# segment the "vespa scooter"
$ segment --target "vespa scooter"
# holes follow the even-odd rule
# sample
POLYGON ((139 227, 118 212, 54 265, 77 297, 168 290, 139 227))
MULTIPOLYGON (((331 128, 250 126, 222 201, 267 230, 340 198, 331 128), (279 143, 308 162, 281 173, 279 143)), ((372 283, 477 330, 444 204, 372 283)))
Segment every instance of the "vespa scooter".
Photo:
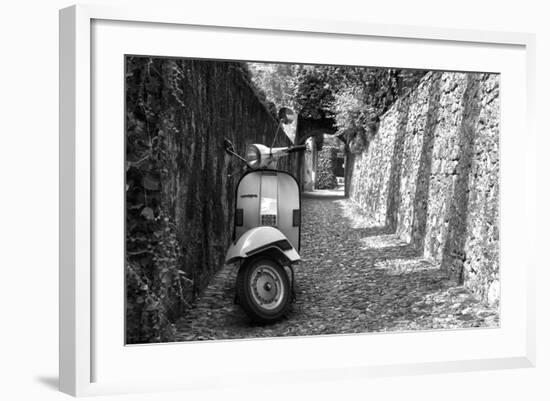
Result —
POLYGON ((237 264, 239 268, 236 283, 236 301, 253 321, 263 323, 275 322, 284 316, 294 296, 294 276, 293 265, 299 261, 301 214, 301 207, 299 187, 295 177, 285 171, 277 170, 277 160, 291 153, 305 150, 305 145, 273 148, 258 144, 248 145, 245 159, 236 153, 231 142, 225 139, 225 150, 247 164, 247 169, 238 182, 236 191, 235 214, 233 241, 226 254, 226 264, 237 264))

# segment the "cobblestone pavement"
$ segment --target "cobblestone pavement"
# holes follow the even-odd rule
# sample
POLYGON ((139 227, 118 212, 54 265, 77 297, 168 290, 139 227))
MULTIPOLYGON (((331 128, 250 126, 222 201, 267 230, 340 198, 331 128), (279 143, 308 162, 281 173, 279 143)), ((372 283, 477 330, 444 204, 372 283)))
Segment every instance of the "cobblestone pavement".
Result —
POLYGON ((435 265, 419 257, 413 249, 383 227, 373 227, 362 217, 352 201, 324 194, 319 197, 303 197, 302 202, 303 215, 301 261, 296 268, 296 298, 286 318, 274 324, 261 326, 250 323, 243 311, 234 303, 236 268, 228 266, 223 267, 191 309, 178 323, 176 341, 348 333, 486 327, 499 327, 498 310, 482 304, 473 297, 469 291, 448 281, 435 265))

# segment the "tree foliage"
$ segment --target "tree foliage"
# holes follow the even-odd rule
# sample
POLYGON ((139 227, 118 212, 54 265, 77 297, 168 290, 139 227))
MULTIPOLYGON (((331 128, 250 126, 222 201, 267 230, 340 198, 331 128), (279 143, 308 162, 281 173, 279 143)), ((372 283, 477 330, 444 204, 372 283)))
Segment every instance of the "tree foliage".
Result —
POLYGON ((255 63, 249 65, 253 83, 262 89, 268 100, 279 106, 293 107, 302 117, 315 119, 332 118, 339 134, 345 136, 348 142, 368 142, 375 132, 379 119, 391 106, 396 100, 418 84, 425 71, 419 70, 348 66, 304 65, 294 65, 255 63))
POLYGON ((293 108, 294 104, 294 81, 292 77, 296 74, 298 66, 293 64, 287 64, 251 63, 247 64, 251 80, 258 89, 260 93, 260 98, 264 97, 267 102, 271 103, 278 109, 285 107, 293 108))

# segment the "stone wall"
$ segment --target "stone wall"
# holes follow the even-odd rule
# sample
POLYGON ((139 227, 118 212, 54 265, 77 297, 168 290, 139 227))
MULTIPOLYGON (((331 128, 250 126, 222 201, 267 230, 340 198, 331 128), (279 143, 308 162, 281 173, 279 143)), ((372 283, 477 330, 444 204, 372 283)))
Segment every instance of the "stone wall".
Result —
POLYGON ((423 256, 440 265, 454 281, 463 283, 484 300, 493 303, 498 300, 499 167, 499 76, 495 74, 451 73, 431 72, 424 77, 417 88, 399 100, 382 118, 378 132, 365 151, 355 156, 350 185, 350 195, 365 211, 376 225, 385 226, 407 241, 423 256))
MULTIPOLYGON (((233 231, 234 195, 237 182, 245 168, 242 163, 224 152, 223 139, 228 137, 233 143, 238 154, 245 156, 246 145, 254 143, 271 144, 277 129, 277 122, 257 97, 237 63, 198 61, 182 61, 185 78, 181 85, 182 108, 174 104, 179 111, 168 124, 176 124, 177 129, 170 130, 169 142, 174 163, 165 186, 167 199, 171 201, 174 219, 180 229, 179 238, 184 250, 183 269, 191 271, 196 285, 196 291, 200 291, 208 282, 211 275, 221 266, 233 231)), ((275 146, 289 146, 290 142, 283 132, 279 132, 275 146)), ((284 159, 279 162, 283 168, 291 170, 290 159, 284 159)))

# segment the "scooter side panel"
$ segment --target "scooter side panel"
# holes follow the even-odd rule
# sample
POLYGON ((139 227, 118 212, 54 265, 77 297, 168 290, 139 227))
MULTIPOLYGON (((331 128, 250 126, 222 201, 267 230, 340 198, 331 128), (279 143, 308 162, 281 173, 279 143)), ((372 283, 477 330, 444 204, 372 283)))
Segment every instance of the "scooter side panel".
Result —
POLYGON ((237 193, 236 207, 243 210, 243 226, 235 226, 235 239, 239 238, 247 231, 260 225, 260 219, 259 221, 260 212, 261 190, 260 192, 261 176, 257 174, 251 173, 243 177, 240 181, 237 193))
POLYGON ((293 210, 300 210, 300 204, 299 189, 295 180, 291 176, 284 174, 278 174, 278 221, 277 228, 284 234, 295 249, 299 249, 299 244, 300 226, 293 226, 293 210))

